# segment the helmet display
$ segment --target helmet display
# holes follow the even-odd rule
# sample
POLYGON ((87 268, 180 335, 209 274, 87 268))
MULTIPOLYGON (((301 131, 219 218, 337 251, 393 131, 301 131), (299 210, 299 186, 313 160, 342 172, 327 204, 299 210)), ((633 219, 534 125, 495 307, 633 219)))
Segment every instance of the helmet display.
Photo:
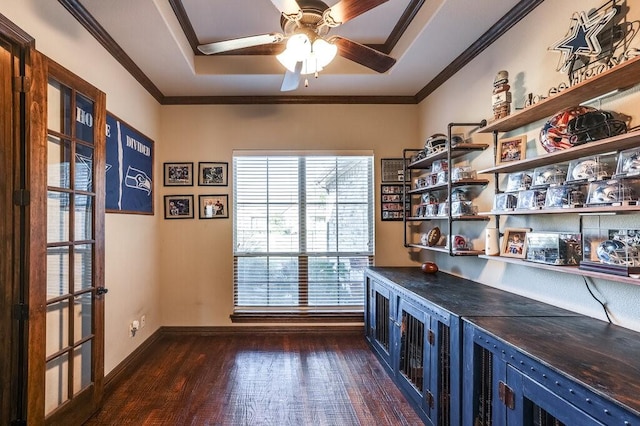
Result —
POLYGON ((429 137, 426 141, 424 147, 425 151, 428 156, 447 150, 447 136, 441 133, 436 133, 429 137))
POLYGON ((616 240, 606 240, 599 244, 596 252, 600 261, 607 264, 629 266, 636 266, 640 265, 639 253, 637 248, 629 245, 622 241, 616 240))
POLYGON ((421 195, 422 203, 425 204, 438 204, 439 202, 438 198, 434 195, 431 193, 424 193, 421 195))
POLYGON ((598 204, 613 203, 631 200, 633 199, 633 190, 625 184, 620 184, 616 181, 608 181, 604 182, 593 183, 590 189, 589 200, 589 204, 598 204))
POLYGON ((451 200, 452 202, 465 201, 469 201, 468 199, 467 192, 464 190, 460 188, 456 188, 452 190, 451 195, 451 200))
POLYGON ((596 176, 596 173, 598 169, 598 162, 592 159, 579 162, 573 169, 571 173, 572 180, 582 180, 589 179, 596 176))
POLYGON ((613 113, 585 106, 575 106, 563 110, 557 113, 548 120, 543 127, 540 134, 540 141, 546 151, 551 152, 568 148, 588 142, 626 133, 627 127, 625 122, 614 117, 613 113))
POLYGON ((561 184, 565 182, 566 174, 566 170, 558 166, 550 166, 548 167, 538 168, 534 171, 533 184, 535 186, 545 186, 557 184, 561 184))

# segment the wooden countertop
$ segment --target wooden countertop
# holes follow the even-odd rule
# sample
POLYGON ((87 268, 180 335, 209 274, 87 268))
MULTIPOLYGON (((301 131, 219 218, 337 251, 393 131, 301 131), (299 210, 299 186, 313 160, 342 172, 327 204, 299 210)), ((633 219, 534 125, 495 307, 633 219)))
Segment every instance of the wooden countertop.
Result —
POLYGON ((419 267, 370 267, 369 270, 379 277, 392 283, 418 296, 458 317, 471 316, 579 316, 579 314, 531 299, 448 274, 441 271, 435 274, 424 274, 419 267))
POLYGON ((467 321, 498 339, 516 348, 520 352, 583 385, 608 399, 612 399, 625 406, 637 415, 640 415, 640 333, 585 316, 577 317, 519 317, 515 318, 483 317, 463 318, 467 321))

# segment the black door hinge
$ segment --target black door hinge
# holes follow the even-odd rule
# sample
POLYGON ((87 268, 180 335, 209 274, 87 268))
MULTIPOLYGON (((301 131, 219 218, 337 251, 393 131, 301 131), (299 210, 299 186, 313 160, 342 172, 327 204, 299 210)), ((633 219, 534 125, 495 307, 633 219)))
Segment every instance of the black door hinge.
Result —
POLYGON ((433 394, 429 391, 427 391, 426 397, 428 406, 431 408, 435 407, 434 406, 434 399, 433 394))
POLYGON ((28 305, 24 304, 16 304, 13 308, 13 315, 14 319, 20 321, 24 321, 28 320, 29 316, 29 310, 28 305))
POLYGON ((16 76, 13 80, 13 87, 14 91, 22 93, 25 93, 29 91, 31 86, 31 82, 28 76, 16 76))
POLYGON ((515 396, 513 390, 503 382, 501 380, 499 383, 499 397, 500 401, 504 403, 505 406, 512 410, 515 408, 515 396))
POLYGON ((14 197, 13 195, 14 203, 15 205, 20 206, 26 206, 30 204, 30 192, 27 190, 23 189, 19 189, 19 190, 14 191, 14 197))

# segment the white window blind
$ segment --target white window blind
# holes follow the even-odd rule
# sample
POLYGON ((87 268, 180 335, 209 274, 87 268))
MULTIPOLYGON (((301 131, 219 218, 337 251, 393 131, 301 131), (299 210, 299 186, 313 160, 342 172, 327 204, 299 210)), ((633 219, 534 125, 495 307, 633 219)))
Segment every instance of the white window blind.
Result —
POLYGON ((372 263, 374 242, 373 156, 349 155, 284 155, 264 155, 234 156, 234 302, 236 309, 277 310, 321 309, 325 310, 362 309, 364 298, 363 288, 364 268, 372 263))

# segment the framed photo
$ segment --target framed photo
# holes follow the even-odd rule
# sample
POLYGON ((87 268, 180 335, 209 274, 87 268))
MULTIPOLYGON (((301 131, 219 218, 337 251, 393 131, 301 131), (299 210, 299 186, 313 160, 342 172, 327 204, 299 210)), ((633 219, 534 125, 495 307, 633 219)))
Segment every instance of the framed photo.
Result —
POLYGON ((228 186, 228 163, 224 162, 198 162, 198 186, 228 186))
MULTIPOLYGON (((388 182, 401 182, 406 181, 408 177, 404 177, 404 165, 405 161, 401 158, 388 158, 384 159, 381 159, 381 182, 385 183, 388 182)), ((408 165, 408 159, 407 162, 408 165)))
POLYGON ((184 162, 182 163, 164 163, 164 186, 193 186, 193 162, 184 162))
POLYGON ((194 195, 164 195, 164 219, 194 219, 194 195))
POLYGON ((504 232, 500 256, 519 258, 525 258, 526 252, 526 236, 530 229, 522 228, 507 228, 504 232))
MULTIPOLYGON (((409 216, 410 207, 409 196, 408 194, 406 199, 403 192, 403 184, 381 184, 381 208, 382 220, 388 220, 401 221, 405 216, 409 216)), ((410 188, 410 185, 405 185, 407 192, 410 188)))
POLYGON ((527 137, 525 135, 515 137, 502 139, 497 141, 496 165, 525 159, 527 137))
POLYGON ((228 198, 228 194, 215 194, 211 195, 199 195, 199 219, 214 219, 227 218, 229 217, 228 198))

